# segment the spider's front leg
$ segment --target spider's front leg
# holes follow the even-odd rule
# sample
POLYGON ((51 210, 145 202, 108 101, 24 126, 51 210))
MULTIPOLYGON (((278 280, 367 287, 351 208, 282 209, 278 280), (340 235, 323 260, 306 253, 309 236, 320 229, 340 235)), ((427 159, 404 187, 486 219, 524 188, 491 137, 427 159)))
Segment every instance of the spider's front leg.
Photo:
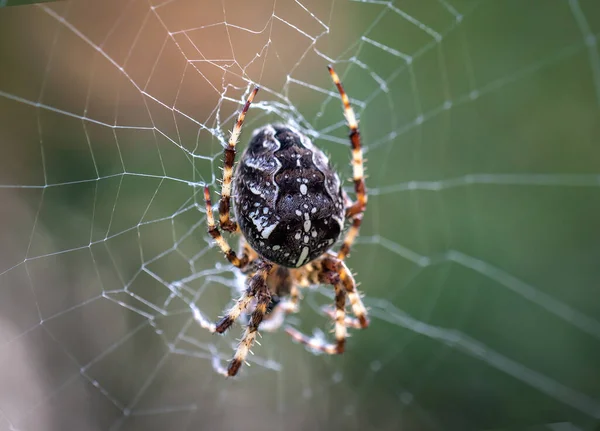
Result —
POLYGON ((347 335, 347 320, 345 311, 346 299, 346 295, 349 298, 353 312, 360 327, 365 329, 368 325, 367 312, 357 291, 354 279, 351 273, 343 261, 331 255, 327 255, 319 260, 314 266, 314 271, 318 271, 317 275, 320 282, 333 285, 335 290, 335 311, 332 316, 335 323, 335 336, 336 340, 335 344, 324 342, 322 340, 310 337, 291 327, 286 327, 286 332, 295 340, 310 347, 315 350, 330 354, 340 354, 344 352, 345 342, 347 335))

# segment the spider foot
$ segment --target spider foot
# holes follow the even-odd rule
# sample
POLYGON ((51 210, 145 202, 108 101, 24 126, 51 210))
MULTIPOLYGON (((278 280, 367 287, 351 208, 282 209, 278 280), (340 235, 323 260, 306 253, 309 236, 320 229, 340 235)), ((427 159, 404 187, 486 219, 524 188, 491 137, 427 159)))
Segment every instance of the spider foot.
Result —
POLYGON ((217 323, 215 327, 215 331, 220 334, 224 333, 229 327, 231 327, 234 322, 234 319, 229 315, 227 315, 222 318, 217 323))
POLYGON ((227 375, 228 377, 232 377, 236 375, 241 367, 241 366, 243 362, 240 360, 233 358, 230 362, 227 369, 227 375))
POLYGON ((311 337, 304 334, 292 327, 289 326, 285 328, 286 333, 294 340, 302 344, 315 351, 332 355, 339 354, 343 354, 345 349, 345 338, 343 339, 337 340, 336 344, 328 343, 324 338, 315 336, 311 337))

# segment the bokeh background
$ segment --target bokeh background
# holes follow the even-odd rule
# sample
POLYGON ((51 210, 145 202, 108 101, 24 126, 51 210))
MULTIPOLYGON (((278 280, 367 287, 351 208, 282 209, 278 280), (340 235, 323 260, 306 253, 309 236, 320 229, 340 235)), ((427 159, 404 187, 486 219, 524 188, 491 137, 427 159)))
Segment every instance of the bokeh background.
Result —
MULTIPOLYGON (((60 2, 0 9, 0 430, 124 430, 315 429, 382 430, 597 429, 600 418, 600 227, 600 5, 594 0, 536 0, 266 1, 113 0, 60 2), (213 370, 231 357, 241 327, 220 338, 200 327, 230 304, 239 281, 206 235, 201 186, 217 184, 222 149, 240 106, 255 83, 263 87, 247 117, 240 146, 244 146, 254 128, 278 120, 299 126, 330 155, 343 177, 349 177, 349 147, 340 102, 324 66, 334 63, 359 115, 368 166, 370 199, 359 242, 348 260, 369 305, 373 323, 367 331, 352 331, 346 354, 338 358, 312 354, 282 333, 265 333, 237 379, 224 379, 213 370)), ((330 336, 331 323, 318 312, 333 296, 327 287, 305 291, 300 314, 288 318, 290 325, 330 336)))

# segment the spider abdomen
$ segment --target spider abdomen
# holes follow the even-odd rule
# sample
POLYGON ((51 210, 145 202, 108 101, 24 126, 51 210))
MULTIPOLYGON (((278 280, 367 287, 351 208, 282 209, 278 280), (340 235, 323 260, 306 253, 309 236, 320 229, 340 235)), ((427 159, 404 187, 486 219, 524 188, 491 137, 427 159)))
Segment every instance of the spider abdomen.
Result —
POLYGON ((236 219, 246 240, 255 251, 274 263, 288 267, 300 267, 326 252, 335 242, 342 231, 345 213, 343 194, 338 176, 329 164, 327 157, 308 138, 289 126, 269 125, 255 131, 248 147, 243 153, 234 176, 234 208, 236 219))

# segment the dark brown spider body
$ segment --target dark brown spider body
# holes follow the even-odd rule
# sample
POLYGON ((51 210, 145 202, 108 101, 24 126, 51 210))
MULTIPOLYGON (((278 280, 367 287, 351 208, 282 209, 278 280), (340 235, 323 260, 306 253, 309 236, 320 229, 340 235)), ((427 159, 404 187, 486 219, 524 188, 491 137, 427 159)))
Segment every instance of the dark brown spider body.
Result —
POLYGON ((300 267, 323 254, 335 243, 343 229, 345 214, 344 199, 340 181, 323 152, 314 146, 308 138, 289 126, 269 125, 256 131, 241 158, 234 177, 235 217, 246 240, 257 253, 273 263, 287 267, 300 267))

